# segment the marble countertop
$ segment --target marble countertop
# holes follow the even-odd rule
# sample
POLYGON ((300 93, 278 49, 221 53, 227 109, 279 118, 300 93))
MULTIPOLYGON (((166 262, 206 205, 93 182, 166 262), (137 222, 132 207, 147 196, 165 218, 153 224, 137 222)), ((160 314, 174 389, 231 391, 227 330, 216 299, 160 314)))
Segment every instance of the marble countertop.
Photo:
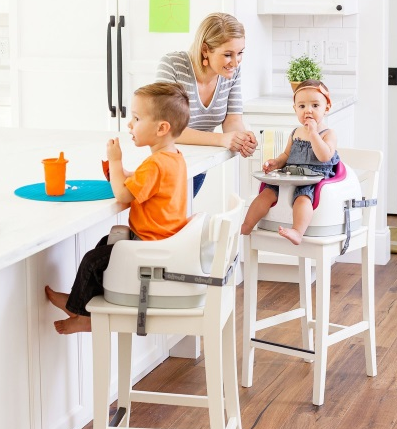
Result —
MULTIPOLYGON (((67 167, 67 180, 83 179, 104 180, 101 161, 106 159, 106 143, 109 138, 119 137, 123 153, 123 162, 126 170, 133 170, 151 153, 148 147, 137 148, 131 140, 131 136, 127 133, 87 131, 33 130, 10 128, 2 128, 0 132, 0 157, 2 166, 0 184, 0 269, 20 261, 122 211, 126 209, 128 205, 117 203, 115 199, 83 202, 57 202, 35 201, 21 198, 14 195, 14 190, 22 186, 44 181, 44 171, 41 159, 57 157, 62 150, 68 162, 67 167)), ((185 155, 188 171, 188 179, 231 158, 234 154, 224 148, 207 146, 178 145, 178 149, 185 155)))
MULTIPOLYGON (((251 114, 262 113, 273 114, 288 114, 295 115, 292 105, 293 105, 292 94, 270 94, 247 100, 244 104, 244 114, 251 114)), ((354 94, 333 94, 331 98, 332 102, 332 107, 330 111, 330 114, 334 113, 353 104, 357 101, 357 96, 354 94)))

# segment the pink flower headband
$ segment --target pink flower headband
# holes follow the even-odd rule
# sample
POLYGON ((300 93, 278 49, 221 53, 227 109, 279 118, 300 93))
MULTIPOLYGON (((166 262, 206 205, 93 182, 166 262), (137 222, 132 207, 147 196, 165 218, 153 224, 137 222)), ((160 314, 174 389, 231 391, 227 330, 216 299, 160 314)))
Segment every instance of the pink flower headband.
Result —
POLYGON ((332 105, 329 93, 324 87, 323 85, 319 85, 318 87, 316 86, 304 86, 298 89, 294 92, 294 103, 295 101, 295 97, 298 92, 305 89, 314 89, 324 95, 330 107, 332 106, 332 105))

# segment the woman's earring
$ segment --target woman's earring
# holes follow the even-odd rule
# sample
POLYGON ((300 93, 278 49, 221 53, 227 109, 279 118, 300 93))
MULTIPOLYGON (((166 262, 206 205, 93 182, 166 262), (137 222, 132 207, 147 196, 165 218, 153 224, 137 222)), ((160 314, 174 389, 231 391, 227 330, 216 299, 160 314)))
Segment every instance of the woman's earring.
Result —
POLYGON ((203 62, 202 63, 204 67, 207 67, 209 63, 207 58, 204 58, 203 62))

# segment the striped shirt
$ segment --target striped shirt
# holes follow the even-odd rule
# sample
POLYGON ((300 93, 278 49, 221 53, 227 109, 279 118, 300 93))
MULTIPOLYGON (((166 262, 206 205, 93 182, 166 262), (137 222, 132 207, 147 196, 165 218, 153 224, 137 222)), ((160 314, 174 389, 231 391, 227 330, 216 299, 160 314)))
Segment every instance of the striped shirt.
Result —
POLYGON ((158 66, 156 76, 156 81, 177 82, 181 83, 184 87, 189 97, 190 105, 190 119, 187 127, 201 131, 214 131, 215 127, 223 123, 227 114, 243 114, 243 109, 241 91, 241 80, 240 65, 235 71, 233 77, 229 79, 219 76, 213 97, 207 108, 203 105, 199 96, 198 88, 196 79, 192 64, 187 52, 183 51, 169 53, 162 57, 158 66))

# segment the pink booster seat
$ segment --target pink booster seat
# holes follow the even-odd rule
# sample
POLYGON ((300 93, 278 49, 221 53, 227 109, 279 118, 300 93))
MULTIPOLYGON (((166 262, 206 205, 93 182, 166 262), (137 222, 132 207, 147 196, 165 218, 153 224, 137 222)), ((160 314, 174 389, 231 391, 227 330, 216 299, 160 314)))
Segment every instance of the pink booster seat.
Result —
MULTIPOLYGON (((292 215, 293 194, 296 186, 302 186, 316 183, 314 192, 313 207, 314 211, 312 220, 305 234, 307 236, 327 236, 345 233, 346 227, 345 210, 352 199, 361 200, 362 196, 360 183, 354 171, 347 165, 340 161, 335 167, 335 175, 325 180, 319 176, 307 176, 288 175, 281 173, 274 175, 258 171, 253 173, 254 177, 261 181, 259 192, 263 190, 266 183, 280 186, 278 201, 272 206, 267 215, 258 222, 258 228, 277 232, 279 226, 290 228, 293 222, 292 215)), ((350 213, 350 230, 354 231, 361 226, 362 210, 357 208, 350 213)))

